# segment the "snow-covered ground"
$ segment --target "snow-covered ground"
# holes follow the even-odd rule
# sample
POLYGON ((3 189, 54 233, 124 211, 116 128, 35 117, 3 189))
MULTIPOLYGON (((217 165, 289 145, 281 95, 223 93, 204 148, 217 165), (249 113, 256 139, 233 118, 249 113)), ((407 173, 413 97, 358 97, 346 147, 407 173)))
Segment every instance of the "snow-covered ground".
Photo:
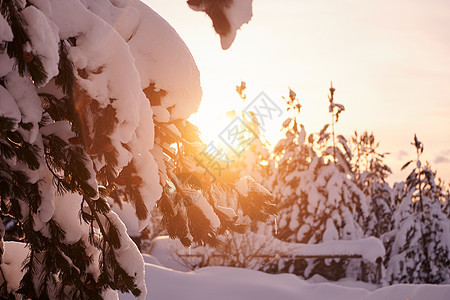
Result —
MULTIPOLYGON (((317 275, 307 280, 302 279, 292 274, 271 274, 247 269, 226 267, 207 267, 191 271, 175 259, 174 253, 178 243, 165 238, 160 239, 151 249, 151 255, 144 254, 146 278, 148 292, 147 299, 158 300, 175 300, 179 299, 188 300, 245 300, 249 299, 262 300, 297 300, 301 299, 316 300, 330 299, 337 300, 438 300, 450 300, 450 285, 433 285, 423 284, 419 285, 401 284, 378 288, 373 284, 344 279, 338 282, 331 282, 317 275)), ((122 294, 119 299, 133 299, 131 294, 122 294)))
MULTIPOLYGON (((147 299, 158 300, 207 300, 211 299, 220 300, 246 300, 250 299, 261 300, 297 300, 301 299, 316 300, 330 299, 337 300, 359 299, 367 300, 450 300, 450 285, 395 285, 369 291, 370 285, 354 282, 333 283, 325 282, 313 283, 303 280, 292 274, 280 274, 274 275, 246 269, 223 267, 208 267, 188 272, 182 272, 148 263, 146 263, 145 268, 148 293, 147 299)), ((126 295, 120 295, 120 299, 134 299, 130 293, 126 295)))

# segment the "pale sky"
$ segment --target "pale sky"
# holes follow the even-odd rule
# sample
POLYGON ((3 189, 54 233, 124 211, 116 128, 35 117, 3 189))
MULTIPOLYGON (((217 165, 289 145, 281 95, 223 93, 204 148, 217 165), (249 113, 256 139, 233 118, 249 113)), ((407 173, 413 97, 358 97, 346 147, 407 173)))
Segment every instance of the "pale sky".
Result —
POLYGON ((191 50, 201 73, 204 96, 199 113, 193 116, 193 121, 214 131, 213 120, 240 103, 235 92, 235 85, 244 79, 249 87, 248 98, 255 97, 261 91, 266 92, 272 100, 282 103, 281 96, 287 96, 289 86, 296 92, 303 106, 301 115, 308 133, 316 132, 329 120, 327 95, 331 79, 336 89, 335 100, 346 107, 337 126, 337 132, 348 137, 355 131, 372 130, 381 144, 380 150, 391 153, 387 161, 395 173, 390 181, 406 179, 406 173, 400 173, 400 168, 407 160, 415 158, 414 148, 410 144, 415 132, 426 147, 422 160, 428 160, 443 179, 450 182, 450 0, 385 0, 373 1, 351 0, 277 0, 253 0, 253 19, 241 28, 234 43, 229 50, 221 51, 219 38, 212 29, 211 22, 205 14, 191 11, 184 0, 147 0, 146 2, 173 26, 191 50))

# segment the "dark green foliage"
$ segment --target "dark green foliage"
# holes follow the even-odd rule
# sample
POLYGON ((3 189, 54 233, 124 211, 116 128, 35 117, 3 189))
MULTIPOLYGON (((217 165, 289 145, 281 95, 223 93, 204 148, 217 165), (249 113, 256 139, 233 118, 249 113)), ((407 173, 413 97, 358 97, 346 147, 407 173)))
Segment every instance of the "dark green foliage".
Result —
POLYGON ((165 96, 167 95, 167 91, 161 89, 157 91, 155 87, 155 83, 150 83, 150 85, 146 88, 143 90, 146 95, 146 96, 150 102, 151 106, 156 106, 161 105, 161 99, 165 96))
POLYGON ((66 96, 60 99, 55 96, 51 94, 45 93, 40 93, 39 95, 43 103, 43 107, 50 116, 54 121, 69 120, 71 123, 76 121, 73 110, 73 106, 72 101, 70 97, 66 96))
POLYGON ((220 243, 217 237, 216 233, 209 220, 202 211, 197 205, 193 204, 186 207, 188 223, 189 230, 193 238, 193 242, 199 244, 205 243, 213 247, 217 247, 220 243))
MULTIPOLYGON (((74 94, 74 89, 75 89, 74 85, 76 81, 73 71, 74 67, 72 61, 68 59, 67 44, 66 46, 67 41, 60 41, 59 48, 59 57, 60 59, 58 67, 59 72, 55 79, 55 84, 61 87, 64 94, 71 96, 74 94)), ((53 118, 56 120, 58 119, 53 118)))
POLYGON ((13 128, 15 123, 14 120, 5 116, 0 116, 0 132, 9 131, 13 128))
POLYGON ((214 207, 214 211, 215 213, 218 217, 220 219, 221 225, 217 232, 219 234, 223 234, 227 232, 235 232, 240 234, 244 234, 247 229, 247 227, 245 224, 241 224, 236 222, 238 218, 236 215, 234 218, 231 218, 216 207, 214 207))
MULTIPOLYGON (((113 167, 117 165, 117 150, 104 147, 110 142, 108 136, 112 132, 117 121, 114 109, 110 106, 100 110, 95 104, 89 105, 89 96, 77 85, 72 63, 68 57, 68 48, 76 42, 76 38, 71 38, 66 41, 61 41, 59 47, 59 73, 54 79, 54 83, 65 95, 60 98, 50 93, 39 94, 44 111, 39 126, 42 131, 60 121, 69 122, 76 136, 68 140, 57 133, 41 134, 42 139, 34 143, 27 142, 27 133, 35 128, 36 124, 21 122, 4 116, 0 117, 0 182, 1 214, 16 221, 16 234, 8 237, 25 242, 29 249, 29 255, 23 266, 24 274, 16 294, 31 299, 69 298, 74 299, 100 299, 103 291, 108 288, 118 289, 124 292, 130 291, 137 296, 141 293, 134 282, 134 277, 126 273, 117 260, 115 250, 121 247, 121 239, 119 230, 110 217, 110 209, 104 197, 107 193, 106 188, 101 188, 99 198, 95 182, 96 176, 87 150, 100 159, 105 159, 108 165, 113 167), (61 195, 67 193, 79 193, 85 198, 80 207, 80 224, 87 223, 90 229, 89 238, 67 243, 65 232, 55 219, 48 220, 45 225, 49 236, 35 229, 34 217, 39 214, 40 207, 44 199, 41 193, 41 184, 47 189, 50 183, 54 184, 61 195), (102 253, 99 263, 102 267, 99 278, 95 279, 89 267, 95 259, 87 254, 94 247, 102 253), (32 171, 46 168, 52 173, 52 182, 47 182, 42 178, 34 182, 26 175, 32 171), (98 112, 98 116, 93 122, 97 124, 94 129, 95 139, 89 138, 86 112, 98 112), (16 161, 22 167, 16 168, 16 161)), ((0 2, 1 12, 11 27, 14 38, 12 42, 6 42, 7 55, 15 60, 15 68, 22 77, 30 77, 35 85, 39 86, 48 79, 39 56, 23 51, 25 44, 30 42, 25 23, 18 1, 6 0, 0 2)), ((104 183, 111 184, 116 176, 110 168, 104 183)), ((5 288, 0 296, 6 296, 5 288)))
POLYGON ((22 136, 19 132, 15 131, 4 131, 1 135, 4 139, 6 143, 0 141, 2 145, 0 150, 3 155, 5 155, 5 158, 12 158, 14 155, 19 160, 27 165, 30 170, 36 170, 39 168, 40 164, 38 160, 38 152, 39 150, 37 146, 29 143, 25 142, 22 136))
MULTIPOLYGON (((128 165, 124 167, 117 178, 114 177, 115 189, 110 192, 110 196, 118 203, 120 204, 121 199, 133 204, 135 205, 137 218, 144 221, 148 216, 148 212, 141 194, 138 188, 142 181, 140 177, 136 175, 136 168, 132 160, 128 165)), ((101 169, 101 175, 105 174, 106 178, 108 178, 108 173, 106 168, 103 173, 101 169)))
POLYGON ((12 42, 6 42, 8 56, 14 58, 17 66, 18 71, 21 76, 24 76, 25 72, 29 73, 35 85, 39 86, 41 84, 47 79, 47 74, 43 67, 42 63, 39 57, 29 53, 25 53, 23 50, 25 44, 31 42, 25 28, 27 25, 22 15, 17 1, 13 0, 5 0, 0 2, 0 10, 10 26, 14 37, 12 42))
POLYGON ((277 212, 275 204, 272 203, 272 196, 269 194, 263 194, 259 192, 254 190, 250 190, 246 196, 239 195, 238 200, 244 216, 249 216, 253 220, 261 222, 267 222, 271 216, 276 214, 277 212))

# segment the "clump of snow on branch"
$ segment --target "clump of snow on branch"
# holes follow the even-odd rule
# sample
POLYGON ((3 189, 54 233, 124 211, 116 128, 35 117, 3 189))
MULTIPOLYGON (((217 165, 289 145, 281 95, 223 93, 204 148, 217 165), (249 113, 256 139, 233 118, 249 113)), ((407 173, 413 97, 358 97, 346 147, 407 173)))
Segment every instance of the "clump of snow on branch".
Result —
POLYGON ((224 50, 228 49, 234 41, 238 30, 240 29, 242 25, 248 23, 251 19, 253 15, 252 10, 252 4, 253 0, 227 0, 223 1, 207 0, 189 0, 188 3, 193 10, 200 11, 204 11, 212 19, 215 30, 220 35, 221 45, 224 50))

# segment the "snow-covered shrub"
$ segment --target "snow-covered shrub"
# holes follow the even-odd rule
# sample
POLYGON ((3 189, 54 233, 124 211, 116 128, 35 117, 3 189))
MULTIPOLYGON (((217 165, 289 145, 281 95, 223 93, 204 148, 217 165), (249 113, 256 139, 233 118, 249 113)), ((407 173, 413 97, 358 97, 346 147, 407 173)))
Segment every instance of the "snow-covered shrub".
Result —
MULTIPOLYGON (((435 175, 428 164, 424 166, 420 160, 420 156, 423 151, 423 144, 414 136, 414 144, 417 151, 417 158, 414 162, 415 166, 404 183, 395 185, 394 195, 400 203, 397 207, 394 214, 394 229, 385 235, 388 253, 386 280, 391 283, 450 283, 450 221, 441 208, 442 203, 445 199, 441 186, 436 184, 435 175)), ((407 167, 413 161, 409 161, 403 168, 407 167)))
POLYGON ((186 265, 193 269, 209 266, 226 266, 231 267, 246 268, 255 270, 270 271, 273 265, 277 264, 281 255, 289 252, 288 246, 271 236, 250 232, 243 234, 238 234, 234 233, 220 237, 221 241, 220 246, 215 248, 207 247, 192 247, 188 249, 178 249, 177 254, 178 258, 186 265), (280 247, 281 244, 285 247, 280 247))
POLYGON ((269 184, 275 199, 280 208, 283 206, 290 207, 298 200, 294 189, 298 186, 296 180, 292 180, 292 175, 307 170, 311 160, 311 156, 315 154, 306 142, 305 144, 306 132, 303 125, 299 122, 299 118, 301 106, 297 97, 294 91, 290 90, 289 97, 285 99, 288 106, 287 110, 291 115, 282 123, 282 132, 285 136, 278 141, 273 151, 273 159, 269 162, 274 166, 276 161, 276 169, 269 178, 269 184))
MULTIPOLYGON (((334 125, 344 108, 342 105, 334 103, 334 88, 330 87, 330 111, 332 115, 332 132, 328 132, 328 123, 318 134, 312 135, 305 141, 306 133, 303 126, 299 125, 296 118, 301 107, 296 99, 295 93, 291 91, 288 104, 294 112, 294 117, 287 119, 283 125, 285 129, 285 136, 275 148, 275 155, 278 165, 273 184, 273 192, 279 206, 279 228, 277 237, 284 241, 306 243, 312 244, 341 239, 346 240, 363 238, 363 231, 361 227, 368 211, 367 199, 361 190, 352 180, 353 175, 350 164, 351 152, 344 137, 338 136, 336 141, 334 130, 334 125)), ((307 276, 319 273, 336 279, 345 276, 345 266, 346 262, 342 261, 328 263, 323 260, 317 260, 309 264, 307 276)))
POLYGON ((360 136, 356 131, 351 140, 351 145, 353 154, 353 158, 352 162, 354 178, 355 182, 367 197, 369 205, 369 212, 362 225, 365 235, 379 237, 384 233, 392 230, 392 210, 391 197, 392 189, 385 180, 392 172, 388 166, 383 161, 385 157, 386 153, 381 154, 377 152, 379 144, 375 139, 373 133, 363 132, 360 136))
MULTIPOLYGON (((116 289, 145 299, 144 263, 138 249, 126 232, 137 232, 147 227, 151 219, 149 212, 157 201, 163 213, 162 220, 172 237, 179 237, 186 244, 194 242, 216 244, 218 233, 238 227, 231 216, 216 206, 208 188, 198 189, 188 184, 180 184, 179 169, 190 170, 192 166, 181 166, 189 157, 188 147, 195 148, 187 117, 197 110, 202 95, 198 70, 187 47, 170 25, 150 8, 138 0, 36 0, 30 1, 6 0, 0 2, 0 191, 2 212, 18 221, 24 235, 26 259, 21 277, 6 273, 5 293, 13 293, 29 298, 89 298, 110 297, 116 289), (113 202, 128 228, 108 204, 113 202), (177 149, 170 147, 175 141, 182 147, 177 149)), ((233 178, 227 182, 231 191, 237 179, 233 178)), ((232 22, 232 15, 226 14, 236 30, 240 26, 232 22)), ((254 189, 252 196, 257 199, 259 189, 254 189)), ((257 217, 268 217, 266 211, 257 217)))
POLYGON ((438 185, 442 187, 443 198, 442 203, 442 209, 444 213, 450 220, 450 185, 448 184, 447 184, 441 180, 439 180, 438 185))

